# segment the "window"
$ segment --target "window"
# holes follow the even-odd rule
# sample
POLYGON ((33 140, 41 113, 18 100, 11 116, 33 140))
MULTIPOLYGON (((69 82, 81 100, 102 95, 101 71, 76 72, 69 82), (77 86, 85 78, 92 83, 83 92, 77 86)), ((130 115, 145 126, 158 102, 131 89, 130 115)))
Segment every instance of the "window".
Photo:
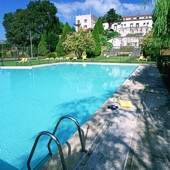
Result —
POLYGON ((133 27, 133 23, 130 23, 130 27, 133 27))
POLYGON ((87 28, 87 25, 84 25, 84 28, 87 28))
POLYGON ((80 20, 77 20, 77 23, 80 24, 80 20))
POLYGON ((123 25, 126 26, 126 24, 123 25))
POLYGON ((87 19, 84 19, 84 23, 87 23, 87 19))
POLYGON ((149 25, 149 22, 147 22, 147 25, 149 25))
POLYGON ((136 23, 136 27, 139 27, 139 23, 136 23))
POLYGON ((142 24, 145 25, 145 23, 142 24))
POLYGON ((139 17, 136 18, 139 19, 139 17))

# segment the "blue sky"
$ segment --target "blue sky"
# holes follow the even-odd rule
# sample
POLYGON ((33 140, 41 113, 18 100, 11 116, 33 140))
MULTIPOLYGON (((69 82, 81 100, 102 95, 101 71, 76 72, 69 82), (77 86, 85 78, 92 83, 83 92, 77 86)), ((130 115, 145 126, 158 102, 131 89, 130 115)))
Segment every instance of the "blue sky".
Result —
MULTIPOLYGON (((114 8, 118 14, 122 15, 123 16, 141 14, 148 14, 152 13, 154 6, 155 5, 150 4, 146 5, 145 10, 142 3, 143 0, 50 0, 57 8, 58 12, 57 13, 58 18, 59 17, 60 21, 64 23, 67 22, 72 26, 75 22, 75 15, 84 14, 88 14, 90 13, 97 17, 103 16, 105 14, 110 10, 108 9, 114 8)), ((0 40, 5 40, 5 30, 2 24, 3 20, 3 17, 5 13, 14 12, 18 9, 25 9, 30 1, 31 0, 0 0, 0 40)))

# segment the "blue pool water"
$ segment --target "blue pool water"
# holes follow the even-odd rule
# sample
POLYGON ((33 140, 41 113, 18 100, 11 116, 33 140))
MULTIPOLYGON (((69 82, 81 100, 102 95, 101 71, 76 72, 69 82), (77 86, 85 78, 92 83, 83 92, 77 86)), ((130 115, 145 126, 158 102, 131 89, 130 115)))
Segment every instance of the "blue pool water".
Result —
MULTIPOLYGON (((60 64, 55 66, 49 66, 30 69, 0 69, 0 169, 9 169, 13 170, 18 169, 26 169, 26 163, 35 139, 38 133, 42 131, 47 131, 52 132, 58 119, 63 115, 70 115, 76 118, 81 125, 86 122, 89 118, 117 89, 128 77, 136 68, 138 66, 118 65, 102 65, 98 64, 94 65, 90 64, 85 65, 79 64, 60 64)), ((62 144, 77 130, 74 124, 67 120, 63 120, 59 129, 57 135, 62 144)), ((46 144, 47 138, 42 137, 33 157, 33 161, 31 165, 33 165, 41 159, 47 152, 46 144)), ((57 151, 55 145, 53 152, 57 151)))

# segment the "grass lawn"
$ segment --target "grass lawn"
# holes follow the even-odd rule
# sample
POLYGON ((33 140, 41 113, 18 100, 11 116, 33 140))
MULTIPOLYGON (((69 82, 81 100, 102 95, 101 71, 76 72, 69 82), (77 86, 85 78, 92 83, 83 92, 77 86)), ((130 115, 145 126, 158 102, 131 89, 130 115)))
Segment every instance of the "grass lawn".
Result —
POLYGON ((72 62, 98 62, 115 63, 128 63, 145 64, 156 64, 156 62, 154 61, 138 61, 135 59, 139 57, 134 58, 136 57, 124 56, 115 56, 107 57, 109 58, 102 56, 98 56, 100 57, 90 58, 86 59, 88 60, 77 59, 79 60, 72 60, 64 61, 66 60, 60 61, 53 61, 55 62, 50 61, 46 61, 42 59, 30 60, 30 62, 28 63, 19 63, 18 61, 14 60, 3 60, 3 63, 0 59, 0 66, 28 66, 37 65, 46 64, 62 62, 69 62, 67 61, 72 62))

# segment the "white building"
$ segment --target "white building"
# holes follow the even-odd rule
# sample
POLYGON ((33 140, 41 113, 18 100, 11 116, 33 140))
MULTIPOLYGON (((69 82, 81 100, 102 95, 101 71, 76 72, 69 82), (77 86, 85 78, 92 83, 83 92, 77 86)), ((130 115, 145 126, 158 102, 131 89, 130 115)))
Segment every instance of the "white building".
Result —
MULTIPOLYGON (((111 28, 116 31, 118 32, 121 30, 119 29, 125 28, 129 28, 136 27, 134 28, 143 27, 148 27, 152 28, 153 21, 152 20, 152 14, 145 14, 141 15, 127 16, 125 16, 121 17, 123 18, 123 21, 120 23, 116 23, 112 24, 111 28)), ((103 25, 105 30, 108 29, 108 23, 104 23, 103 25)))
MULTIPOLYGON (((132 32, 132 29, 130 28, 138 28, 135 30, 139 33, 146 33, 147 29, 140 29, 143 28, 152 28, 152 23, 153 25, 152 18, 152 14, 143 14, 143 15, 125 16, 121 17, 123 18, 123 21, 120 23, 116 23, 112 24, 111 29, 118 32, 123 36, 124 36, 130 32, 132 32)), ((75 23, 76 27, 76 31, 78 31, 78 28, 93 29, 94 26, 97 20, 97 18, 91 14, 88 14, 84 15, 80 15, 76 16, 76 21, 75 23)), ((108 23, 103 23, 103 26, 105 30, 108 29, 108 23)))
POLYGON ((75 23, 76 29, 77 32, 79 28, 88 29, 89 30, 93 29, 94 26, 97 20, 97 18, 91 14, 85 14, 87 15, 82 15, 76 16, 76 21, 75 23))
MULTIPOLYGON (((123 16, 123 21, 119 23, 113 23, 111 27, 114 31, 117 31, 120 35, 119 37, 111 39, 109 42, 110 42, 113 44, 113 48, 118 49, 119 49, 124 46, 131 46, 134 48, 139 48, 140 46, 139 42, 152 28, 153 21, 152 20, 152 14, 143 14, 143 15, 123 16)), ((97 20, 97 18, 90 14, 86 14, 88 15, 82 15, 76 16, 76 30, 77 32, 79 28, 89 29, 89 30, 93 29, 94 26, 97 20)), ((103 23, 103 26, 105 30, 107 30, 109 26, 108 23, 103 23)))
MULTIPOLYGON (((112 24, 111 29, 118 32, 120 35, 119 37, 111 39, 110 41, 115 49, 119 49, 124 46, 131 46, 135 48, 139 48, 140 46, 139 42, 152 28, 153 21, 152 20, 152 15, 150 14, 143 14, 143 15, 125 16, 122 17, 123 19, 124 20, 120 23, 116 23, 112 24)), ((108 29, 108 23, 103 23, 104 29, 108 29)))

